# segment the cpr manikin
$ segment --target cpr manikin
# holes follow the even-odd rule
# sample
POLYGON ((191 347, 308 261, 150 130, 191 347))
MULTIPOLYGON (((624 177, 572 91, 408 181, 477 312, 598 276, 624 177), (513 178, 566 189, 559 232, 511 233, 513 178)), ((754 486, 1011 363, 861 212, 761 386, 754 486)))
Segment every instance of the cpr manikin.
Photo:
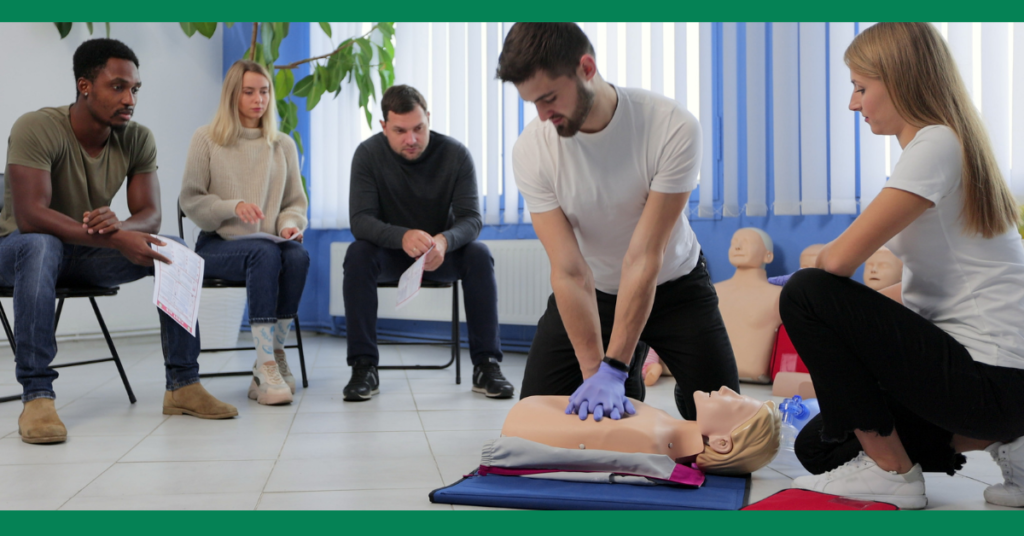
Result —
POLYGON ((823 248, 825 244, 813 244, 802 250, 800 257, 800 269, 809 268, 815 268, 816 266, 817 258, 820 252, 823 248))
POLYGON ((881 290, 901 282, 902 278, 903 262, 887 248, 883 246, 874 253, 865 261, 863 275, 863 281, 865 285, 877 291, 881 290))
POLYGON ((737 269, 732 278, 715 284, 719 300, 719 306, 734 353, 740 380, 761 383, 770 381, 769 364, 777 330, 781 324, 778 306, 782 287, 769 283, 764 266, 773 260, 773 245, 771 239, 764 231, 754 228, 742 228, 733 235, 729 251, 729 261, 737 269))
POLYGON ((780 417, 773 401, 763 402, 739 394, 726 387, 711 393, 698 391, 694 393, 697 415, 697 421, 675 419, 666 412, 632 399, 636 414, 617 420, 605 419, 598 422, 590 418, 582 422, 576 415, 565 415, 568 396, 532 396, 521 400, 510 410, 502 429, 502 436, 518 437, 550 446, 571 449, 592 449, 634 453, 665 454, 682 464, 696 461, 697 466, 706 472, 716 474, 746 474, 765 466, 775 457, 779 447, 780 417))

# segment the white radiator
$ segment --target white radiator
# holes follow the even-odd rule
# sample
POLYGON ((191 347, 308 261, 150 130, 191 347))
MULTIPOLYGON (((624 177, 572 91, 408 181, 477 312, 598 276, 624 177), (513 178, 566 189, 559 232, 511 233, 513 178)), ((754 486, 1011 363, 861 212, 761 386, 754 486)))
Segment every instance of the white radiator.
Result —
MULTIPOLYGON (((500 324, 535 325, 544 311, 548 298, 552 291, 550 284, 550 266, 545 252, 539 240, 496 240, 484 242, 490 249, 494 259, 498 291, 498 314, 500 324)), ((378 289, 379 302, 378 313, 379 318, 443 321, 451 319, 451 289, 423 289, 413 301, 400 310, 395 309, 397 289, 378 289)), ((336 316, 345 316, 343 297, 343 263, 349 243, 335 242, 331 247, 330 314, 336 316)), ((464 322, 466 317, 460 296, 460 317, 464 322)))

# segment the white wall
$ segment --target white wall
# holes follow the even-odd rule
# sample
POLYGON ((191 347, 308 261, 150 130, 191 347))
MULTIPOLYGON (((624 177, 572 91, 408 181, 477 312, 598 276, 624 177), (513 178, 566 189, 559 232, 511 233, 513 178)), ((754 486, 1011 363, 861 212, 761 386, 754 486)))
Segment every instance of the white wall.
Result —
MULTIPOLYGON (((123 41, 134 50, 139 59, 143 84, 134 120, 152 129, 157 141, 163 215, 162 233, 177 236, 176 205, 189 143, 194 130, 209 121, 217 106, 222 79, 222 28, 209 40, 196 33, 191 39, 185 36, 177 23, 111 23, 111 37, 123 41)), ((0 135, 5 141, 15 120, 26 112, 48 106, 58 106, 72 103, 75 91, 71 57, 79 44, 90 38, 84 23, 76 23, 71 33, 62 41, 53 23, 0 23, 0 70, 6 83, 0 84, 0 135)), ((157 314, 152 304, 152 278, 121 286, 120 296, 97 300, 111 331, 123 333, 155 332, 159 326, 157 314)), ((99 329, 87 300, 71 300, 66 303, 58 336, 98 335, 99 329)), ((120 217, 128 216, 123 190, 112 205, 120 217)), ((95 38, 104 36, 103 24, 96 24, 95 38)), ((6 163, 7 143, 1 143, 0 156, 6 163)), ((3 300, 9 317, 14 313, 9 300, 3 300)), ((190 227, 186 227, 186 236, 190 238, 190 227)))

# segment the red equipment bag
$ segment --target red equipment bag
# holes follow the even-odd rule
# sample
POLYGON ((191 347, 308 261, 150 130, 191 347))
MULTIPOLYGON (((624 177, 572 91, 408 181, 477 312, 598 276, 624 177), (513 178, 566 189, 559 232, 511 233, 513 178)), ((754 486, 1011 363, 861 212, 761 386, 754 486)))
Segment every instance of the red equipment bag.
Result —
POLYGON ((776 376, 779 372, 798 372, 807 373, 808 370, 799 356, 786 331, 784 325, 780 325, 770 361, 770 377, 773 382, 776 376))
POLYGON ((826 510, 847 511, 870 510, 900 510, 897 506, 882 502, 855 499, 803 489, 788 489, 776 493, 762 500, 740 509, 743 510, 780 511, 821 511, 826 510))

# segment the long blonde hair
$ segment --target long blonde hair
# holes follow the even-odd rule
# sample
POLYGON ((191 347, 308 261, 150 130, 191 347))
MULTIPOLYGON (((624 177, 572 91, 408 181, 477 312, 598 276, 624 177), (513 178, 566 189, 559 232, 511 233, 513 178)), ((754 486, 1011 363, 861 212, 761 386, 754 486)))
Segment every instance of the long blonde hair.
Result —
POLYGON ((781 416, 773 401, 766 401, 752 417, 733 430, 731 434, 733 446, 729 453, 722 454, 708 447, 697 456, 696 463, 701 470, 709 473, 723 475, 739 475, 751 473, 769 464, 779 452, 781 437, 781 416))
POLYGON ((234 144, 241 135, 243 127, 239 115, 238 101, 242 90, 244 73, 255 72, 265 77, 269 85, 269 100, 266 111, 261 119, 260 127, 267 142, 272 144, 278 137, 278 123, 273 80, 269 73, 264 66, 258 63, 246 60, 238 60, 229 69, 224 78, 220 103, 216 113, 209 127, 209 135, 214 142, 222 146, 229 146, 234 144))
POLYGON ((851 70, 859 74, 881 80, 900 116, 909 124, 919 128, 931 125, 943 125, 951 129, 960 141, 962 152, 962 184, 964 200, 961 217, 965 230, 989 238, 1004 233, 1011 225, 1016 226, 1020 218, 1015 201, 999 169, 985 128, 969 96, 946 42, 931 23, 879 23, 858 34, 845 52, 844 61, 851 70))

